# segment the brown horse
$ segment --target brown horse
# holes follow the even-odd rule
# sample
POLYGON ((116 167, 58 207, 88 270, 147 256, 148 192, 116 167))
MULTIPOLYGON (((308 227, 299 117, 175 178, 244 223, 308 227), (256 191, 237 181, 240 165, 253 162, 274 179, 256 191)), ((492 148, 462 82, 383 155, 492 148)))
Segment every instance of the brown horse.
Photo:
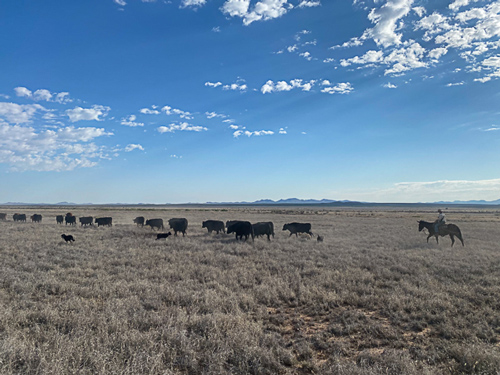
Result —
POLYGON ((422 231, 425 227, 429 232, 427 239, 427 244, 430 237, 435 236, 437 242, 438 244, 438 236, 445 236, 449 235, 452 242, 451 246, 453 247, 455 241, 454 239, 455 235, 461 242, 464 247, 464 242, 459 227, 454 224, 447 224, 439 226, 439 233, 435 233, 435 223, 428 222, 422 220, 418 221, 419 225, 419 231, 422 231))

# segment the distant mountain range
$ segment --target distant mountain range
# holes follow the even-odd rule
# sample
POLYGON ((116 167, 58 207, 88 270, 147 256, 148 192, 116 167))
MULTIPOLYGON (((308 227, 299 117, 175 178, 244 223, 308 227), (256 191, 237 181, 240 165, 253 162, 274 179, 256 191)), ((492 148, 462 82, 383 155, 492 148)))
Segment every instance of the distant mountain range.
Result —
MULTIPOLYGON (((217 202, 195 203, 185 203, 191 205, 198 205, 202 204, 211 205, 302 205, 300 204, 309 205, 319 204, 330 205, 348 206, 353 205, 357 206, 362 205, 388 205, 391 203, 374 203, 345 200, 337 200, 323 199, 319 200, 315 199, 307 199, 290 198, 278 200, 264 199, 251 202, 241 201, 243 202, 217 202)), ((500 199, 490 201, 481 200, 459 201, 444 201, 421 203, 416 203, 418 204, 449 205, 500 205, 500 199)), ((97 205, 92 203, 86 203, 80 204, 69 202, 59 202, 54 204, 50 203, 35 203, 13 202, 8 202, 4 203, 0 203, 0 205, 23 206, 73 206, 80 205, 84 206, 89 205, 97 205)), ((127 205, 131 206, 138 205, 159 205, 155 204, 140 203, 134 204, 111 203, 109 204, 96 204, 102 206, 110 205, 117 206, 123 206, 127 205)), ((172 205, 169 203, 165 203, 165 205, 172 205)))
POLYGON ((459 201, 445 201, 435 202, 435 204, 460 204, 479 205, 499 205, 500 203, 500 199, 496 199, 498 200, 489 201, 481 200, 459 201))

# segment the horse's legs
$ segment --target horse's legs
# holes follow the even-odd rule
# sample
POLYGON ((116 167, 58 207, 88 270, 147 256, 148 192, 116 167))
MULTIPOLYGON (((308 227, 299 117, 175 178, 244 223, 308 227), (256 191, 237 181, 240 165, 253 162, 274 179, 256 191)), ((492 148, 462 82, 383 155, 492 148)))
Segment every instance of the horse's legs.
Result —
POLYGON ((427 244, 429 239, 432 235, 433 234, 431 234, 429 234, 427 238, 427 244))
POLYGON ((452 234, 450 234, 450 237, 452 241, 451 247, 453 247, 455 240, 454 239, 454 235, 452 234))

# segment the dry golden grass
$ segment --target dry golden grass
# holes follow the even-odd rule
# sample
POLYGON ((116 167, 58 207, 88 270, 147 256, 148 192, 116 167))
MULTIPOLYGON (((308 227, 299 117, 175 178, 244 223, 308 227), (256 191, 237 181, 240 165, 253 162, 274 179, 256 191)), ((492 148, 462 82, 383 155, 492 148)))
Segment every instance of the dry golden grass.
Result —
POLYGON ((418 231, 417 219, 433 220, 437 213, 430 209, 328 209, 288 207, 283 208, 95 207, 3 207, 0 211, 8 213, 8 222, 0 222, 0 373, 5 374, 450 374, 500 374, 500 213, 494 210, 449 210, 447 217, 462 229, 466 246, 450 247, 450 238, 441 238, 439 245, 418 231), (236 242, 231 235, 208 235, 200 222, 209 219, 225 220, 274 221, 276 236, 270 243, 263 237, 246 243, 236 242), (156 241, 156 232, 132 224, 134 217, 159 218, 186 217, 189 221, 188 236, 156 241), (77 216, 113 216, 113 227, 72 227, 56 224, 55 216, 70 211, 77 216), (281 232, 284 222, 312 222, 312 231, 325 237, 322 243, 281 232), (13 212, 44 215, 41 224, 11 222, 13 212), (72 234, 77 242, 67 245, 59 235, 72 234))

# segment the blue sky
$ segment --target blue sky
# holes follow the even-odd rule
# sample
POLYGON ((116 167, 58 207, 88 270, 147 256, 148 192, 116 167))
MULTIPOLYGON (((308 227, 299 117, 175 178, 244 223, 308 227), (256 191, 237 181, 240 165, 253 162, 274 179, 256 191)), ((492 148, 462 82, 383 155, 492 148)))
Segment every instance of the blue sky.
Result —
POLYGON ((2 176, 0 202, 167 203, 222 201, 247 201, 293 197, 361 200, 377 202, 420 202, 500 198, 500 107, 500 2, 476 0, 421 1, 417 0, 338 1, 314 0, 131 0, 43 1, 28 0, 0 2, 0 172, 2 176))

